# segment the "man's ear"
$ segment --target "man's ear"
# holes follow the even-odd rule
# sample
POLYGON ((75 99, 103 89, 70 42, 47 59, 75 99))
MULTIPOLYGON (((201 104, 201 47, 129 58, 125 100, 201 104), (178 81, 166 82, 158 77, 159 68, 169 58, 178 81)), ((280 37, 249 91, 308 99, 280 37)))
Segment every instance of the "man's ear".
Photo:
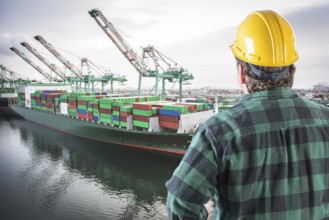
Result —
POLYGON ((238 71, 239 77, 238 75, 239 79, 239 83, 241 84, 245 84, 246 83, 246 79, 244 69, 242 65, 240 64, 238 64, 238 71))
POLYGON ((248 94, 249 92, 247 88, 246 82, 246 78, 245 71, 242 65, 240 64, 238 64, 238 78, 239 84, 244 94, 248 94))

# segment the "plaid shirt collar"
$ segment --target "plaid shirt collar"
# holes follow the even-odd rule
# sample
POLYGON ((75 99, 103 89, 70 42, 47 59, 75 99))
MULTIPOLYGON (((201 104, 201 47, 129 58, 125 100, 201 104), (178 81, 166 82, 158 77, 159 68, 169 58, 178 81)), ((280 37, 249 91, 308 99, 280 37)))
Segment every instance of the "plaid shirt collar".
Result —
POLYGON ((289 87, 279 87, 269 90, 261 91, 244 95, 240 98, 240 102, 242 102, 252 100, 257 101, 273 99, 290 98, 297 97, 297 94, 289 87))

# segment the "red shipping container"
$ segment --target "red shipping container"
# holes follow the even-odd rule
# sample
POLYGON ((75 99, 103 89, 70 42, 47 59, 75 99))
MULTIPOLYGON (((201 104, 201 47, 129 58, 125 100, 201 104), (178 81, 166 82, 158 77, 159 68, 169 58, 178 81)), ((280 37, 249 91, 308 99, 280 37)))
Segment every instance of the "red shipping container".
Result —
POLYGON ((120 116, 126 117, 130 115, 132 115, 132 113, 130 112, 120 112, 120 116))
POLYGON ((159 121, 160 128, 161 127, 173 129, 178 129, 179 127, 179 123, 163 121, 159 121))
POLYGON ((54 106, 54 104, 52 103, 47 103, 47 108, 53 108, 54 106))
POLYGON ((194 112, 196 109, 196 105, 193 103, 178 103, 175 105, 188 106, 188 112, 194 112))
POLYGON ((84 114, 78 113, 78 118, 87 119, 88 119, 88 115, 84 114))
POLYGON ((147 110, 152 110, 152 104, 148 103, 134 103, 133 106, 134 109, 147 110))
POLYGON ((69 100, 68 104, 69 102, 69 105, 71 105, 74 106, 72 105, 76 106, 77 104, 77 102, 75 101, 69 100))
POLYGON ((163 106, 163 104, 158 104, 160 103, 156 104, 152 104, 153 107, 162 108, 163 106))
POLYGON ((100 113, 111 114, 112 114, 112 110, 111 109, 107 109, 101 108, 99 110, 100 113))
POLYGON ((114 106, 112 107, 113 111, 120 111, 120 106, 114 106))
POLYGON ((125 122, 127 122, 127 117, 123 116, 120 116, 120 121, 125 122))
POLYGON ((133 115, 133 120, 136 120, 145 122, 149 122, 149 116, 143 116, 137 115, 133 115))
POLYGON ((73 105, 70 105, 69 103, 68 108, 73 109, 77 109, 77 106, 73 105))
POLYGON ((174 122, 178 122, 179 120, 179 116, 177 117, 178 116, 174 116, 162 115, 160 113, 159 120, 161 121, 174 122))
POLYGON ((87 106, 88 105, 88 101, 84 101, 78 100, 78 105, 82 105, 87 106))

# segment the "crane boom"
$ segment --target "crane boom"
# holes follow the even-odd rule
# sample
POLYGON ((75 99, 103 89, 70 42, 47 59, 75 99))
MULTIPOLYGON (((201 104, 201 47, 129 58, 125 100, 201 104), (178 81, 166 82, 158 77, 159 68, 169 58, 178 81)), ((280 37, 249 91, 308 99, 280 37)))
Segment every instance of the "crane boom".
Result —
POLYGON ((0 79, 2 79, 8 82, 9 83, 11 83, 12 79, 8 78, 8 75, 7 77, 6 72, 8 72, 8 71, 5 66, 0 65, 1 72, 0 73, 0 79))
POLYGON ((66 77, 63 75, 55 64, 52 64, 39 53, 36 49, 32 47, 26 42, 22 42, 21 45, 25 47, 41 61, 46 65, 61 78, 65 81, 66 77))
POLYGON ((113 42, 128 60, 133 66, 141 75, 145 76, 149 75, 144 65, 143 64, 142 60, 137 54, 129 45, 119 33, 113 25, 112 23, 107 20, 107 19, 100 10, 96 9, 89 10, 89 14, 94 18, 97 23, 103 30, 106 34, 113 42))
POLYGON ((17 73, 6 68, 5 66, 1 65, 0 66, 0 71, 1 69, 0 76, 0 81, 2 88, 4 88, 7 82, 8 85, 9 83, 10 88, 14 88, 15 87, 16 89, 20 87, 19 85, 25 84, 29 84, 30 82, 30 80, 25 77, 24 77, 17 73))
POLYGON ((22 76, 19 74, 11 70, 10 70, 6 67, 2 65, 0 65, 0 70, 1 68, 2 73, 4 76, 8 75, 7 79, 8 78, 10 80, 23 80, 27 81, 28 79, 27 77, 23 76, 22 76))
POLYGON ((83 79, 83 77, 80 70, 64 57, 49 43, 42 37, 43 36, 38 35, 34 37, 37 40, 45 47, 59 60, 74 74, 80 79, 83 79))
POLYGON ((52 76, 44 71, 31 60, 23 53, 18 50, 17 48, 13 47, 9 48, 13 51, 24 60, 28 63, 40 73, 47 79, 50 81, 56 80, 52 77, 52 76))

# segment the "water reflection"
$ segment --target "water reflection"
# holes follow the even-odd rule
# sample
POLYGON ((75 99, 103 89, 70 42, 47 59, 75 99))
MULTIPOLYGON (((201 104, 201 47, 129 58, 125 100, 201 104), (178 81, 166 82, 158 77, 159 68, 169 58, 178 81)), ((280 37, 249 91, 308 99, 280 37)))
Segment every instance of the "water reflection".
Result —
POLYGON ((27 148, 28 159, 20 169, 19 177, 24 183, 24 188, 28 198, 27 200, 32 202, 32 207, 41 213, 35 214, 34 217, 40 216, 50 219, 66 218, 127 219, 166 219, 165 207, 166 191, 164 184, 170 177, 175 167, 179 164, 179 159, 169 158, 144 151, 96 142, 73 137, 21 120, 9 120, 10 128, 18 128, 23 148, 27 148))

